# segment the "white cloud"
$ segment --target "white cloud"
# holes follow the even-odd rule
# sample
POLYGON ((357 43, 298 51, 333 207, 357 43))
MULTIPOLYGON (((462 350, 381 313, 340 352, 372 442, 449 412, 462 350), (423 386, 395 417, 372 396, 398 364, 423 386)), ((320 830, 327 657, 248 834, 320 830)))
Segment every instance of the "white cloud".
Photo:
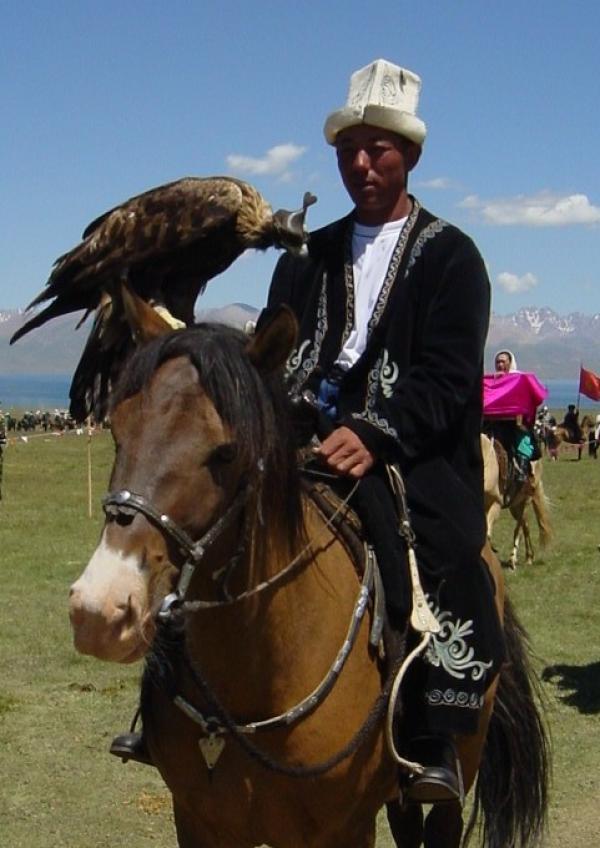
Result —
POLYGON ((538 283, 538 279, 533 273, 529 272, 521 276, 508 272, 502 272, 497 275, 496 281, 503 290, 510 294, 514 294, 527 291, 535 287, 538 283))
POLYGON ((600 223, 600 207, 592 205, 585 194, 575 194, 562 196, 546 191, 530 196, 520 195, 492 200, 482 200, 476 195, 469 195, 460 203, 460 207, 479 213, 487 223, 500 226, 515 225, 538 227, 557 227, 573 225, 591 225, 600 223))
POLYGON ((455 181, 447 177, 439 177, 428 180, 416 182, 419 187, 427 188, 437 190, 444 190, 459 189, 460 185, 455 181))
POLYGON ((271 175, 276 176, 283 180, 289 180, 291 175, 288 167, 305 153, 306 148, 292 143, 287 143, 271 147, 263 157, 258 158, 235 154, 228 155, 226 160, 229 167, 235 172, 252 175, 271 175))

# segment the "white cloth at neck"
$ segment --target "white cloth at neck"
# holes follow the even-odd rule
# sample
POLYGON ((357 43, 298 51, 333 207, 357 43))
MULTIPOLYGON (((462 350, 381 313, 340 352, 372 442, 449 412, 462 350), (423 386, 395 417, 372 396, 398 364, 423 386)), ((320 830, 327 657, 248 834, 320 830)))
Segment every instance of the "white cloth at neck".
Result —
POLYGON ((393 252, 407 219, 405 218, 375 227, 365 226, 355 222, 352 237, 353 277, 355 305, 354 310, 354 325, 335 363, 345 371, 352 367, 364 351, 367 343, 367 327, 385 279, 393 252))

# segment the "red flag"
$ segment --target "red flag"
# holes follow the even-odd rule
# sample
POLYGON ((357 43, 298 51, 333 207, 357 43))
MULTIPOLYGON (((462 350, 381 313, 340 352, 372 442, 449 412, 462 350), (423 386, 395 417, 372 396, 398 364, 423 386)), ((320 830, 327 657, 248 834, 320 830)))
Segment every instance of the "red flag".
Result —
POLYGON ((595 401, 600 401, 600 377, 592 372, 581 367, 580 371, 579 392, 589 398, 595 401))

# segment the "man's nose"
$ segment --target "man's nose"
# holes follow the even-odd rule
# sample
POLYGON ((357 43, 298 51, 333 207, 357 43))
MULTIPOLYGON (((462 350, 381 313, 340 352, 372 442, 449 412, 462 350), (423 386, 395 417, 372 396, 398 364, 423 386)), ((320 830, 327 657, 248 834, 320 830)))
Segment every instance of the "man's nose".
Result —
POLYGON ((370 167, 370 161, 367 151, 360 149, 356 151, 352 165, 355 170, 363 170, 367 171, 370 167))

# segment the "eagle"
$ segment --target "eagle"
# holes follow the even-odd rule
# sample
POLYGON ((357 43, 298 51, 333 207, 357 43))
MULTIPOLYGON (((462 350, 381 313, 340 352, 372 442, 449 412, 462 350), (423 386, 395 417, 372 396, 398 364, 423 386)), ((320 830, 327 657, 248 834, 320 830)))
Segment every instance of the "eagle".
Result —
POLYGON ((111 388, 135 344, 123 309, 122 294, 124 286, 150 304, 175 328, 193 324, 195 302, 209 280, 223 272, 248 248, 264 250, 273 245, 299 254, 305 247, 307 236, 304 223, 307 208, 317 200, 311 193, 305 193, 302 209, 294 212, 283 210, 274 211, 261 194, 249 183, 230 177, 187 177, 156 187, 129 199, 98 217, 86 227, 80 243, 55 261, 45 287, 27 307, 27 311, 51 300, 11 337, 10 344, 54 317, 85 310, 78 328, 90 314, 95 314, 93 325, 71 383, 70 394, 70 413, 79 422, 92 415, 99 421, 105 417, 111 388))

